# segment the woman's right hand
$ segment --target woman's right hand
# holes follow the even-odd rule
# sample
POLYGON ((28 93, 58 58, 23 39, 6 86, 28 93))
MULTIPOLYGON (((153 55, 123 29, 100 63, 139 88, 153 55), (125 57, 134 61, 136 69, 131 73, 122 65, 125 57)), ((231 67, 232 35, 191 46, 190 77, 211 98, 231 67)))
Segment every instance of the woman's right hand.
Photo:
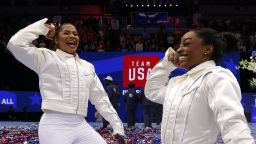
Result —
POLYGON ((175 67, 179 67, 179 62, 180 64, 179 59, 179 54, 171 48, 169 48, 168 51, 168 61, 170 61, 175 67))
POLYGON ((45 26, 49 28, 49 30, 47 34, 46 33, 46 38, 50 40, 54 40, 53 39, 55 35, 55 29, 56 29, 54 25, 51 23, 52 24, 47 24, 46 22, 45 26))

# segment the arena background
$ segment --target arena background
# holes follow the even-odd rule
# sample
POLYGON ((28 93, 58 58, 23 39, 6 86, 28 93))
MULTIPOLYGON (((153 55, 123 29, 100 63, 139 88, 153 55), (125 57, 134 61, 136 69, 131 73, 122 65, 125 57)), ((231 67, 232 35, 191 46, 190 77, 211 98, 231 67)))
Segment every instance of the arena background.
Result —
MULTIPOLYGON (((140 91, 144 86, 148 72, 162 57, 163 59, 164 52, 142 52, 138 53, 120 52, 105 52, 101 53, 97 52, 81 52, 80 57, 92 63, 95 67, 96 72, 104 86, 103 78, 109 75, 113 77, 114 81, 119 84, 119 89, 124 96, 129 82, 133 82, 138 85, 136 87, 138 94, 140 91), (142 68, 141 73, 138 73, 138 69, 142 68), (146 66, 146 62, 150 62, 150 65, 146 66), (129 69, 135 69, 129 73, 129 69), (132 80, 129 80, 129 76, 133 78, 132 80), (143 76, 140 80, 137 78, 143 76), (134 62, 134 65, 131 63, 134 62)), ((8 110, 9 106, 13 106, 20 117, 22 117, 22 112, 26 106, 27 112, 40 115, 42 111, 41 110, 41 100, 39 91, 14 91, 0 90, 0 99, 1 103, 0 108, 1 115, 4 116, 6 111, 8 110)), ((234 52, 232 53, 227 53, 218 65, 220 65, 231 70, 236 77, 240 83, 240 71, 235 68, 239 65, 240 57, 240 52, 234 52)), ((244 107, 247 118, 249 122, 252 120, 251 114, 253 113, 254 103, 254 93, 249 91, 243 91, 242 95, 243 95, 242 103, 244 107)), ((120 98, 120 110, 119 114, 123 122, 126 122, 125 106, 124 102, 124 98, 122 95, 120 98)), ((96 109, 91 105, 89 105, 88 117, 87 121, 91 122, 95 121, 94 115, 96 109)), ((143 118, 142 107, 139 105, 137 112, 137 122, 143 122, 143 118)), ((177 75, 185 73, 186 70, 181 69, 177 69, 172 75, 177 75)), ((12 69, 14 75, 19 75, 20 71, 15 71, 12 69)), ((28 81, 22 81, 23 84, 30 85, 28 81)), ((31 119, 38 121, 39 117, 35 117, 31 119)), ((20 81, 19 79, 14 79, 14 83, 20 81)))
MULTIPOLYGON (((80 57, 90 62, 95 66, 96 72, 103 83, 103 78, 108 75, 112 76, 119 85, 119 90, 124 94, 127 89, 127 84, 131 81, 136 83, 136 87, 138 94, 143 87, 145 83, 147 75, 151 69, 163 56, 166 49, 171 46, 175 49, 178 47, 181 36, 187 31, 194 28, 210 27, 220 32, 231 32, 235 34, 238 39, 238 51, 227 53, 218 65, 225 67, 231 70, 236 77, 240 85, 242 93, 242 104, 244 107, 246 117, 255 140, 256 138, 256 91, 250 88, 248 80, 255 77, 255 73, 247 70, 237 70, 236 67, 241 59, 248 59, 256 49, 256 0, 250 0, 144 0, 54 0, 0 0, 0 48, 0 135, 2 144, 27 143, 39 144, 37 133, 38 123, 42 114, 40 107, 41 101, 38 84, 38 78, 36 74, 15 59, 6 48, 7 42, 17 31, 31 23, 46 17, 51 22, 58 24, 68 22, 73 23, 78 28, 80 39, 80 43, 78 51, 80 57), (8 110, 10 106, 14 107, 14 114, 17 118, 11 122, 8 118, 8 110), (135 44, 143 42, 143 50, 135 49, 135 44)), ((160 134, 159 127, 146 132, 143 126, 143 110, 142 105, 138 105, 135 130, 126 129, 127 140, 132 144, 145 142, 149 143, 160 144, 160 134)), ((90 104, 87 119, 95 129, 99 129, 103 123, 96 123, 94 118, 95 108, 90 104)), ((44 47, 51 48, 52 42, 47 40, 41 35, 38 39, 33 42, 37 47, 44 47)), ((123 96, 120 97, 120 109, 119 114, 124 124, 126 121, 125 106, 123 96)), ((109 129, 107 134, 102 131, 98 131, 109 144, 114 141, 109 129)), ((187 72, 182 69, 178 69, 170 76, 174 76, 187 72)), ((218 137, 216 144, 223 144, 221 137, 218 137)))

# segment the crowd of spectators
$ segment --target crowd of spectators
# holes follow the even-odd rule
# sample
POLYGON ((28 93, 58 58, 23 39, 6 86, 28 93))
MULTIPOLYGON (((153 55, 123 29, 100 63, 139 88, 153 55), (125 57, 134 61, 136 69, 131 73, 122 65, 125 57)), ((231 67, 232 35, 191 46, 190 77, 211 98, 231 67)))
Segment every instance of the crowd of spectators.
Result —
MULTIPOLYGON (((139 28, 121 25, 120 21, 114 18, 110 19, 107 18, 103 19, 98 19, 91 17, 86 18, 79 16, 72 16, 66 17, 62 16, 62 22, 68 22, 73 23, 77 27, 80 37, 79 52, 121 52, 125 51, 132 52, 141 52, 147 51, 154 52, 165 51, 169 46, 177 48, 179 45, 181 35, 189 29, 203 27, 209 27, 221 32, 231 32, 235 34, 238 39, 238 49, 243 53, 251 54, 251 52, 256 50, 256 19, 250 18, 213 18, 201 19, 197 25, 184 25, 183 30, 173 28, 171 29, 163 25, 156 28, 149 28, 147 27, 139 28)), ((4 68, 15 64, 14 60, 6 61, 7 55, 1 55, 2 53, 6 51, 6 45, 11 36, 20 29, 40 19, 40 17, 34 17, 6 17, 2 18, 2 22, 0 23, 0 58, 4 68)), ((26 89, 33 90, 38 89, 37 81, 31 82, 34 87, 27 87, 23 83, 29 79, 37 79, 37 75, 30 75, 32 74, 26 67, 22 72, 26 74, 21 76, 16 74, 14 70, 18 67, 11 68, 8 68, 0 73, 1 76, 0 89, 13 90, 22 90, 26 89), (10 77, 6 77, 6 75, 13 75, 10 77)), ((52 43, 44 37, 42 36, 32 43, 38 47, 42 47, 51 48, 52 43)))
POLYGON ((208 19, 202 20, 201 25, 203 27, 209 27, 214 29, 220 32, 231 32, 235 34, 238 39, 238 48, 241 52, 246 53, 250 53, 254 50, 256 49, 256 19, 251 17, 247 18, 222 18, 208 19))
MULTIPOLYGON (((64 20, 72 23, 76 25, 79 31, 80 39, 79 51, 84 52, 92 52, 127 51, 131 52, 152 51, 164 51, 171 46, 176 48, 178 47, 181 35, 187 30, 191 28, 200 27, 209 27, 214 29, 220 32, 232 32, 236 35, 239 40, 238 43, 238 47, 241 52, 250 52, 256 49, 256 20, 254 19, 241 18, 237 19, 225 18, 218 18, 202 19, 198 25, 184 25, 183 31, 177 30, 174 28, 170 29, 163 25, 159 27, 154 29, 145 27, 143 28, 138 28, 122 26, 116 18, 108 19, 98 19, 91 17, 84 18, 79 16, 73 17, 69 17, 63 17, 64 20)), ((1 51, 5 49, 7 43, 11 36, 21 28, 39 19, 38 17, 19 18, 8 17, 3 18, 4 22, 0 24, 1 27, 0 32, 0 43, 1 51)), ((41 37, 35 41, 34 40, 34 44, 39 47, 47 47, 51 49, 50 42, 43 37, 41 37)))

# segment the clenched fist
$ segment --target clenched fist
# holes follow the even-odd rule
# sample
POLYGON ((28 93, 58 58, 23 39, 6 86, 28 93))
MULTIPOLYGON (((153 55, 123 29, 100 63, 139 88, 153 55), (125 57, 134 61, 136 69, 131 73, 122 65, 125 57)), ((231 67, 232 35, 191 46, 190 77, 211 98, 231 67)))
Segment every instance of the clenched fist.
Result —
POLYGON ((49 28, 49 30, 46 36, 47 39, 53 40, 53 39, 55 35, 55 29, 56 29, 54 25, 52 24, 45 24, 45 26, 49 28))
POLYGON ((175 51, 171 48, 169 48, 168 51, 168 61, 172 62, 173 65, 177 67, 179 67, 180 63, 179 57, 181 56, 175 51))

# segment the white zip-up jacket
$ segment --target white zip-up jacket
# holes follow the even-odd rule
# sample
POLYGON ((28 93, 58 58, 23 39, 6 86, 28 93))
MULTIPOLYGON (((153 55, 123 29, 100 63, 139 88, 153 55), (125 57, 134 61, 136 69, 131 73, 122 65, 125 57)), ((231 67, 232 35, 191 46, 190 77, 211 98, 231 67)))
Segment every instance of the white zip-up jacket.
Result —
POLYGON ((15 34, 10 40, 7 47, 15 57, 19 61, 37 73, 39 77, 40 92, 42 97, 42 111, 51 110, 65 113, 76 114, 86 116, 88 108, 88 101, 89 99, 103 117, 108 121, 109 121, 114 130, 114 134, 117 133, 124 135, 124 131, 122 123, 110 102, 106 93, 98 77, 95 72, 93 65, 84 60, 80 59, 78 55, 74 56, 58 49, 54 51, 44 48, 38 48, 32 45, 32 41, 36 39, 40 35, 46 35, 49 30, 44 24, 48 19, 45 18, 26 27, 15 34))
POLYGON ((225 144, 256 144, 250 133, 250 130, 246 121, 243 108, 240 102, 241 100, 241 93, 239 85, 233 74, 228 70, 215 65, 214 61, 208 61, 201 64, 190 70, 186 74, 169 79, 170 72, 174 70, 175 66, 170 62, 168 62, 167 57, 168 52, 167 50, 165 58, 154 67, 151 72, 146 83, 145 92, 146 97, 151 100, 158 103, 163 104, 163 114, 161 128, 161 142, 164 144, 214 144, 220 131, 225 144))

